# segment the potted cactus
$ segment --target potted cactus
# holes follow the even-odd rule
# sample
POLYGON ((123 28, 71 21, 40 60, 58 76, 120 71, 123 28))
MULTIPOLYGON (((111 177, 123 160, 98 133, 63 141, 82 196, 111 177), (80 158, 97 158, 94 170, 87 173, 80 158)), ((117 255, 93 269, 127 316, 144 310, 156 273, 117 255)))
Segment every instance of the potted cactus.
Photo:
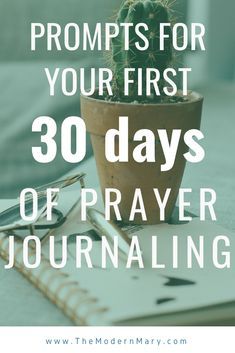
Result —
POLYGON ((87 128, 90 133, 102 190, 104 194, 105 188, 115 188, 121 191, 122 200, 119 206, 123 221, 129 222, 130 210, 132 206, 133 196, 137 188, 141 190, 144 197, 145 208, 147 215, 147 221, 137 214, 134 220, 135 224, 156 224, 160 222, 159 210, 153 190, 157 188, 162 198, 169 187, 171 191, 165 211, 166 220, 170 218, 176 202, 186 163, 183 154, 189 151, 182 138, 179 145, 175 163, 172 169, 166 172, 161 171, 160 166, 164 159, 164 154, 156 138, 156 150, 157 160, 152 163, 137 163, 131 155, 137 144, 133 139, 135 132, 141 129, 149 129, 155 132, 159 129, 165 129, 170 137, 173 129, 179 129, 185 132, 191 129, 200 129, 200 124, 203 98, 195 92, 189 92, 185 98, 180 90, 174 97, 165 96, 163 89, 164 85, 163 72, 171 64, 173 55, 171 35, 172 31, 169 26, 168 38, 165 42, 164 52, 159 50, 159 43, 156 39, 159 35, 159 24, 170 22, 169 8, 160 0, 125 0, 122 5, 117 17, 117 24, 124 23, 146 23, 148 27, 148 33, 149 47, 143 51, 138 50, 132 43, 136 42, 135 31, 130 31, 129 41, 130 45, 129 50, 124 50, 124 32, 120 31, 119 36, 112 39, 112 51, 113 89, 114 93, 110 98, 107 93, 104 97, 95 96, 91 97, 81 96, 82 115, 85 119, 87 128), (128 163, 115 162, 111 163, 105 159, 105 135, 109 129, 118 129, 119 116, 129 116, 129 134, 130 158, 128 163), (124 68, 133 68, 132 78, 137 80, 138 69, 142 67, 142 84, 144 89, 147 83, 146 68, 157 68, 160 73, 159 89, 161 94, 157 96, 155 90, 138 96, 138 85, 132 85, 128 96, 124 95, 124 68))

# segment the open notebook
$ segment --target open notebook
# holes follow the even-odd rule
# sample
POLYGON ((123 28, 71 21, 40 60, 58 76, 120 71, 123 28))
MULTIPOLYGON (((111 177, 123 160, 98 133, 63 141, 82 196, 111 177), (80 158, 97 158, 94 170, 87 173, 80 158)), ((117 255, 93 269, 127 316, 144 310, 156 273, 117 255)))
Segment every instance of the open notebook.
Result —
MULTIPOLYGON (((192 222, 185 224, 180 224, 176 221, 171 224, 165 224, 154 226, 141 226, 127 227, 126 231, 130 237, 137 234, 143 255, 144 269, 134 266, 130 269, 126 269, 126 264, 123 260, 119 260, 119 268, 115 269, 110 261, 106 269, 101 268, 101 244, 100 237, 89 224, 79 220, 77 208, 71 214, 67 223, 55 231, 55 257, 59 264, 61 260, 61 235, 68 235, 68 260, 66 265, 62 270, 51 268, 47 255, 49 246, 47 242, 43 245, 43 259, 38 269, 28 269, 23 266, 22 255, 22 245, 20 241, 16 244, 16 268, 39 289, 68 316, 76 325, 188 325, 235 324, 235 266, 231 260, 231 269, 216 269, 213 264, 212 251, 213 238, 219 235, 225 235, 229 238, 231 253, 235 249, 234 237, 229 231, 209 222, 201 222, 195 217, 192 222), (195 260, 192 269, 186 268, 186 240, 188 235, 192 236, 197 244, 200 235, 204 235, 204 269, 200 269, 195 260), (93 245, 91 255, 93 266, 92 270, 86 267, 85 259, 82 268, 76 268, 75 263, 76 235, 81 234, 91 237, 93 245), (152 269, 151 244, 152 236, 158 236, 158 263, 164 264, 166 268, 158 269, 152 269), (172 269, 172 235, 178 235, 179 244, 178 269, 172 269)), ((59 208, 65 215, 77 197, 75 192, 63 192, 59 202, 59 208)), ((0 234, 0 254, 6 261, 8 258, 8 237, 0 234)), ((15 201, 7 201, 1 203, 1 210, 11 206, 15 201)), ((222 250, 229 251, 221 245, 218 261, 223 261, 222 250)), ((32 260, 35 255, 32 250, 32 260)))

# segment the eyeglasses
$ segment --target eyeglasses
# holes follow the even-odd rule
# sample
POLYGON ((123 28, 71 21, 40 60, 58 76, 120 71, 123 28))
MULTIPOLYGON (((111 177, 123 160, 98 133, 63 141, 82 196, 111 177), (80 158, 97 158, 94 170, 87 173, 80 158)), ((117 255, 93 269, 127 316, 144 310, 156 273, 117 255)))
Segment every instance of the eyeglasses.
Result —
MULTIPOLYGON (((17 238, 23 239, 27 236, 25 230, 29 230, 30 235, 36 235, 40 238, 41 242, 44 242, 52 232, 55 229, 64 224, 67 218, 71 213, 80 201, 80 194, 79 192, 72 204, 68 205, 67 209, 65 213, 54 206, 52 210, 52 219, 48 221, 45 216, 47 212, 47 189, 59 189, 59 193, 52 193, 52 201, 56 201, 60 196, 62 189, 67 188, 78 182, 80 183, 80 189, 85 187, 84 179, 86 174, 82 173, 81 174, 77 174, 55 182, 50 183, 40 186, 35 189, 38 199, 38 207, 37 214, 33 222, 22 220, 20 213, 20 205, 19 203, 14 206, 9 208, 1 213, 0 214, 0 232, 13 235, 17 238)), ((33 201, 32 197, 27 197, 25 203, 25 215, 32 215, 33 211, 33 201)))

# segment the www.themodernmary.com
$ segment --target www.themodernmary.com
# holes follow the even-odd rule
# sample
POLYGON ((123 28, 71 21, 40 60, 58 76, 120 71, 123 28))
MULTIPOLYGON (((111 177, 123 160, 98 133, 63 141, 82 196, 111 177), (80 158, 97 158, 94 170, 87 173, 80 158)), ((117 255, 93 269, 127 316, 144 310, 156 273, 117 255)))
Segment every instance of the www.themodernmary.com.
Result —
POLYGON ((46 337, 45 340, 46 345, 83 345, 87 346, 106 345, 111 345, 116 346, 114 345, 123 346, 125 345, 130 346, 157 346, 170 345, 174 346, 179 345, 187 345, 189 341, 185 338, 158 338, 154 337, 150 338, 144 337, 124 337, 119 338, 115 337, 111 338, 99 337, 76 337, 72 338, 58 337, 46 337))

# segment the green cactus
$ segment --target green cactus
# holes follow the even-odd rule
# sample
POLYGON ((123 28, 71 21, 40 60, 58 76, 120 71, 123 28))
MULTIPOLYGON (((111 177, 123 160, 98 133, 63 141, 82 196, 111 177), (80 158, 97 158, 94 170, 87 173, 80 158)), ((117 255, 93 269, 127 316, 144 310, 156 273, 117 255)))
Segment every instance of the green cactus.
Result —
MULTIPOLYGON (((168 7, 162 3, 165 0, 125 0, 117 16, 117 24, 124 23, 133 23, 134 26, 130 28, 129 45, 130 46, 129 50, 124 50, 124 30, 121 26, 120 32, 118 37, 112 39, 112 57, 114 76, 114 89, 115 95, 114 99, 118 99, 122 101, 157 102, 162 98, 156 96, 155 92, 149 96, 138 96, 137 89, 137 84, 131 87, 129 97, 124 97, 123 91, 124 83, 124 68, 143 68, 143 87, 145 92, 146 76, 146 68, 155 68, 160 71, 161 77, 159 84, 160 92, 164 85, 163 72, 169 65, 172 60, 172 34, 171 27, 167 27, 169 36, 169 39, 165 39, 165 51, 159 51, 159 33, 160 23, 170 22, 168 7), (135 32, 135 24, 144 23, 148 25, 148 31, 144 31, 143 34, 149 39, 149 47, 146 51, 141 51, 136 48, 135 43, 140 41, 135 32)), ((133 74, 132 78, 137 82, 137 69, 133 74)))

